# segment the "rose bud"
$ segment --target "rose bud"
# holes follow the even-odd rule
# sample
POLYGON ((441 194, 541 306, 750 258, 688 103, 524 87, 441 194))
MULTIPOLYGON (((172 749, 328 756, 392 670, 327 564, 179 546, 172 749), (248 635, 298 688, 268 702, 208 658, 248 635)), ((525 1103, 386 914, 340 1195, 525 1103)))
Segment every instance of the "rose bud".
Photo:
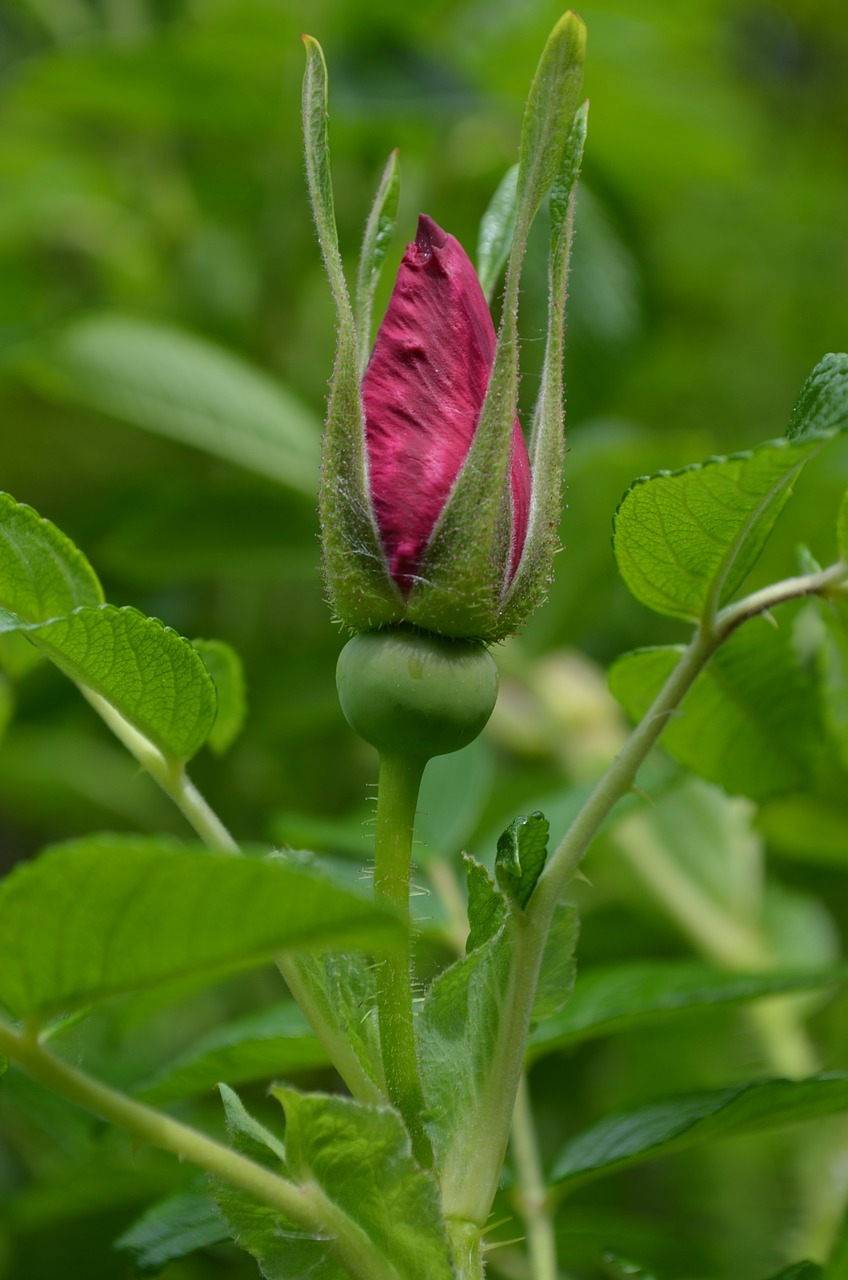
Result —
MULTIPOLYGON (((425 215, 420 216, 416 240, 408 245, 362 383, 370 495, 389 573, 405 599, 414 588, 427 545, 468 453, 481 413, 497 346, 494 326, 474 267, 458 241, 425 215)), ((500 571, 504 589, 509 585, 521 556, 527 531, 531 487, 529 458, 518 418, 513 426, 507 499, 511 513, 511 536, 500 571)))
POLYGON ((327 141, 327 76, 319 45, 305 36, 304 123, 307 175, 318 235, 337 307, 338 339, 323 449, 319 501, 325 578, 330 602, 339 621, 356 633, 403 625, 444 637, 490 643, 515 632, 545 597, 558 544, 564 446, 562 372, 566 291, 575 191, 586 127, 586 107, 578 108, 585 36, 581 20, 569 12, 556 25, 545 47, 528 97, 518 164, 507 198, 498 193, 489 214, 488 248, 481 242, 481 272, 492 289, 507 258, 500 331, 497 337, 478 274, 458 241, 425 215, 403 257, 389 304, 368 359, 371 306, 397 208, 398 172, 394 153, 384 173, 367 223, 353 306, 338 245, 327 141), (519 375, 518 310, 521 267, 533 218, 549 194, 550 225, 548 330, 539 396, 527 446, 517 416, 519 375))

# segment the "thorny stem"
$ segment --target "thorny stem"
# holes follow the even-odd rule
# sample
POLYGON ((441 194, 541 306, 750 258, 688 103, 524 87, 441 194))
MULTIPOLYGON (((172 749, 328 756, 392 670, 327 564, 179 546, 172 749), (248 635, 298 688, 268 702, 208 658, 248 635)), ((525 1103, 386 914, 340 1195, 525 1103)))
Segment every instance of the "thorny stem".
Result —
MULTIPOLYGON (((405 1119, 417 1159, 426 1167, 433 1164, 432 1147, 423 1121, 424 1103, 418 1063, 413 1019, 410 951, 408 943, 405 948, 379 961, 376 971, 377 1003, 382 1060, 389 1097, 405 1119)), ((375 838, 374 895, 376 904, 385 904, 409 917, 409 886, 414 822, 424 763, 405 756, 381 754, 375 838)))
POLYGON ((815 594, 827 595, 841 590, 848 577, 848 565, 841 562, 821 572, 788 579, 756 593, 703 620, 647 712, 585 802, 578 815, 546 863, 522 921, 513 917, 515 955, 498 1035, 498 1051, 492 1074, 497 1076, 497 1089, 488 1089, 470 1136, 468 1159, 451 1190, 450 1209, 473 1221, 485 1221, 496 1186, 489 1164, 496 1155, 504 1152, 523 1067, 523 1059, 543 947, 557 903, 594 838, 617 802, 631 789, 641 766, 685 696, 716 650, 742 623, 782 602, 815 594))
POLYGON ((556 1242, 539 1149, 526 1074, 521 1074, 512 1122, 510 1143, 513 1154, 518 1185, 516 1197, 518 1207, 525 1224, 533 1280, 557 1280, 558 1275, 556 1242))

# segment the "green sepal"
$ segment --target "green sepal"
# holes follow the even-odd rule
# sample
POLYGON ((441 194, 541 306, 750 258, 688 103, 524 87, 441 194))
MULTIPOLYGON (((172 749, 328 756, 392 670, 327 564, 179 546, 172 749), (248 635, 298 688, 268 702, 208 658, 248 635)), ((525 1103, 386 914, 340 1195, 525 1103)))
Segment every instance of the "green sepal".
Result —
POLYGON ((553 559, 559 547, 558 532, 562 507, 562 482, 565 447, 563 366, 565 343, 565 321, 569 266, 573 233, 576 190, 586 140, 589 101, 577 110, 550 196, 551 238, 549 261, 549 295, 547 339, 540 391, 535 410, 529 450, 532 479, 531 501, 527 532, 523 554, 505 601, 505 618, 509 629, 514 630, 544 600, 552 574, 553 559))
POLYGON ((366 225, 358 270, 355 301, 355 312, 358 335, 360 377, 364 372, 369 358, 371 322, 374 295, 395 228, 400 186, 400 176, 397 148, 390 155, 382 175, 366 225))
POLYGON ((503 565, 508 562, 511 530, 508 480, 513 428, 517 411, 519 373, 518 352, 518 298, 521 268, 533 219, 558 173, 581 91, 586 30, 577 15, 567 13, 555 26, 544 49, 530 91, 523 124, 517 184, 517 215, 506 277, 503 313, 494 363, 480 420, 466 460, 436 525, 420 567, 421 580, 408 599, 406 618, 412 624, 453 636, 497 640, 513 630, 501 612, 504 589, 503 565))
POLYGON ((549 823, 542 813, 537 811, 526 817, 517 817, 498 839, 495 867, 497 882, 509 899, 522 910, 526 909, 546 861, 549 832, 549 823))
POLYGON ((490 304, 500 275, 506 264, 514 235, 517 212, 518 180, 518 163, 508 169, 498 186, 484 214, 479 227, 476 265, 478 277, 486 300, 490 304))
POLYGON ((319 499, 325 579, 330 603, 340 620, 355 630, 373 629, 399 620, 404 610, 401 596, 389 574, 374 517, 369 491, 363 412, 359 381, 359 340, 340 255, 335 217, 327 131, 328 80, 325 61, 319 44, 312 37, 304 36, 307 60, 303 91, 303 118, 307 179, 317 232, 337 311, 338 337, 323 446, 319 499))

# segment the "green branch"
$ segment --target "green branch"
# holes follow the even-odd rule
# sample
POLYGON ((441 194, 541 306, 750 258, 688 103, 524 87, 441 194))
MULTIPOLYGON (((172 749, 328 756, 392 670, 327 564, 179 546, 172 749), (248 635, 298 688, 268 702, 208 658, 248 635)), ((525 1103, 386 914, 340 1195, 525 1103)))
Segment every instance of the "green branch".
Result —
MULTIPOLYGON (((389 1098, 402 1114, 409 1130, 416 1158, 426 1166, 433 1164, 432 1146, 423 1121, 424 1101, 417 1055, 412 1007, 411 956, 408 942, 406 947, 379 961, 376 970, 377 1002, 382 1059, 389 1098)), ((380 763, 375 840, 374 903, 387 905, 409 917, 409 886, 414 823, 424 763, 404 756, 382 753, 380 763)))

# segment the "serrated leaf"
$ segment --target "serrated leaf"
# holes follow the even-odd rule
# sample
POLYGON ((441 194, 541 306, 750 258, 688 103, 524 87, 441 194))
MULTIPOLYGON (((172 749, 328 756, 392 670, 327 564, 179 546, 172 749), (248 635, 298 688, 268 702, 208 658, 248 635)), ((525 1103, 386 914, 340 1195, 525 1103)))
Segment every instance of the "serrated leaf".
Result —
MULTIPOLYGON (((285 1173, 323 1205, 327 1227, 323 1235, 310 1234, 217 1179, 212 1189, 237 1242, 256 1257, 267 1280, 347 1280, 351 1274, 345 1265, 345 1249, 352 1240, 360 1263, 355 1274, 373 1276, 375 1280, 426 1280, 454 1280, 435 1181, 413 1161, 408 1135, 398 1114, 387 1108, 370 1107, 349 1099, 276 1088, 272 1092, 284 1107, 286 1118, 285 1173)), ((263 1159, 261 1130, 229 1090, 223 1090, 233 1142, 247 1154, 263 1159)), ((279 1142, 264 1148, 264 1162, 280 1169, 279 1142)))
POLYGON ((215 1028, 158 1071, 155 1076, 135 1089, 135 1094, 159 1105, 210 1090, 222 1079, 234 1084, 278 1078, 328 1065, 328 1057, 298 1006, 290 1000, 215 1028))
POLYGON ((547 845, 549 834, 549 823, 541 812, 533 812, 529 816, 516 818, 498 840, 495 866, 497 881, 502 891, 522 910, 526 909, 547 857, 547 845))
MULTIPOLYGON (((347 1275, 331 1248, 332 1235, 329 1229, 323 1237, 316 1231, 310 1232, 248 1194, 219 1178, 209 1178, 210 1190, 236 1244, 256 1258, 266 1280, 346 1280, 347 1275)), ((252 1117, 236 1094, 225 1085, 220 1085, 220 1091, 232 1145, 238 1152, 278 1173, 288 1173, 283 1142, 252 1117)))
POLYGON ((285 1168, 287 1163, 284 1142, 248 1112, 237 1093, 226 1084, 221 1083, 218 1087, 226 1117, 228 1131, 231 1137, 237 1135, 239 1139, 239 1149, 260 1162, 268 1161, 268 1153, 285 1168))
POLYGON ((506 264, 514 234, 517 208, 518 163, 508 169, 498 186, 481 220, 478 237, 476 269, 484 295, 490 304, 499 278, 506 264))
POLYGON ((700 1145, 720 1137, 740 1135, 836 1114, 848 1109, 848 1073, 833 1072, 801 1081, 777 1080, 756 1081, 725 1089, 675 1097, 636 1110, 607 1117, 566 1144, 554 1163, 550 1180, 565 1190, 628 1167, 700 1145))
POLYGON ((789 439, 796 440, 814 437, 848 426, 848 355, 841 353, 828 353, 814 368, 802 387, 791 415, 786 434, 789 439))
POLYGON ((747 974, 730 973, 701 964, 666 962, 634 962, 601 969, 582 971, 567 1005, 560 1013, 541 1022, 531 1034, 527 1052, 531 1060, 546 1053, 588 1040, 721 1005, 739 1003, 777 995, 819 989, 848 982, 848 966, 843 965, 805 970, 747 974))
POLYGON ((463 857, 467 885, 468 901, 469 932, 466 944, 466 953, 471 953, 496 936, 506 921, 508 914, 507 898, 496 890, 486 868, 466 853, 463 857))
POLYGON ((285 1110, 287 1159, 291 1174, 301 1182, 317 1183, 329 1201, 367 1237, 403 1280, 453 1280, 454 1272, 444 1227, 437 1186, 432 1175, 418 1167, 412 1156, 408 1135, 398 1114, 387 1108, 368 1107, 343 1097, 299 1093, 282 1087, 271 1090, 285 1110))
POLYGON ((186 1192, 171 1196, 151 1206, 115 1241, 115 1248, 131 1255, 134 1268, 139 1272, 155 1274, 170 1262, 202 1248, 217 1244, 229 1239, 229 1232, 215 1203, 204 1192, 186 1192))
POLYGON ((484 868, 466 856, 471 930, 468 954, 439 975, 427 993, 419 1022, 419 1041, 424 1094, 431 1120, 430 1129, 444 1188, 449 1188, 467 1162, 469 1138, 491 1082, 492 1067, 509 987, 513 947, 507 928, 508 911, 505 899, 493 884, 484 868))
POLYGON ((575 955, 579 931, 579 918, 577 910, 573 905, 560 903, 556 908, 544 947, 532 1012, 533 1022, 556 1015, 570 999, 574 989, 577 969, 575 955))
POLYGON ((63 617, 43 622, 29 622, 6 610, 0 610, 0 633, 24 634, 71 679, 102 698, 171 760, 185 763, 205 742, 216 716, 216 688, 201 659, 189 642, 174 631, 131 607, 104 605, 78 607, 63 617))
POLYGON ((374 295, 395 228, 400 186, 400 177, 397 148, 391 154, 382 175, 366 225, 360 257, 355 298, 355 313, 359 347, 359 371, 363 374, 368 361, 371 342, 371 320, 374 295))
POLYGON ((719 609, 734 596, 755 563, 791 491, 792 483, 806 462, 824 447, 825 440, 816 437, 792 443, 784 439, 767 442, 750 452, 707 461, 673 473, 665 472, 635 481, 622 500, 614 521, 614 548, 618 568, 629 590, 639 601, 660 614, 695 622, 709 609, 719 609))
MULTIPOLYGON (((730 792, 758 799, 803 788, 810 782, 823 736, 815 705, 815 689, 792 652, 789 636, 760 620, 740 629, 717 653, 708 667, 695 681, 675 718, 670 720, 661 738, 662 746, 674 759, 730 792)), ((642 717, 679 659, 682 650, 675 646, 635 651, 617 660, 610 672, 610 688, 635 721, 642 717)))
POLYGON ((259 964, 280 950, 328 943, 383 949, 402 937, 402 928, 392 916, 303 866, 292 866, 279 859, 237 858, 166 840, 101 835, 53 847, 32 862, 18 866, 0 885, 0 998, 15 1016, 46 1015, 79 1007, 114 994, 153 986, 168 979, 259 964))
POLYGON ((82 553, 52 522, 40 516, 32 507, 18 502, 8 494, 0 492, 0 606, 33 623, 64 615, 80 605, 97 605, 103 602, 103 592, 96 574, 82 553))
POLYGON ((306 407, 270 377, 228 351, 190 333, 121 314, 101 314, 74 321, 56 339, 32 371, 33 378, 49 392, 84 405, 122 421, 194 447, 261 474, 299 492, 314 496, 318 478, 320 423, 306 407))
POLYGON ((292 965, 299 983, 308 995, 310 1008, 316 1012, 336 1043, 333 1059, 339 1067, 343 1067, 343 1056, 349 1054, 356 1069, 381 1093, 385 1091, 376 1006, 376 985, 373 965, 363 956, 334 950, 292 956, 292 965))
POLYGON ((193 647, 200 655, 206 668, 214 683, 216 692, 216 717, 207 738, 210 749, 217 754, 225 752, 241 732, 247 712, 246 694, 243 668, 239 655, 231 646, 220 640, 195 639, 192 643, 193 647))

